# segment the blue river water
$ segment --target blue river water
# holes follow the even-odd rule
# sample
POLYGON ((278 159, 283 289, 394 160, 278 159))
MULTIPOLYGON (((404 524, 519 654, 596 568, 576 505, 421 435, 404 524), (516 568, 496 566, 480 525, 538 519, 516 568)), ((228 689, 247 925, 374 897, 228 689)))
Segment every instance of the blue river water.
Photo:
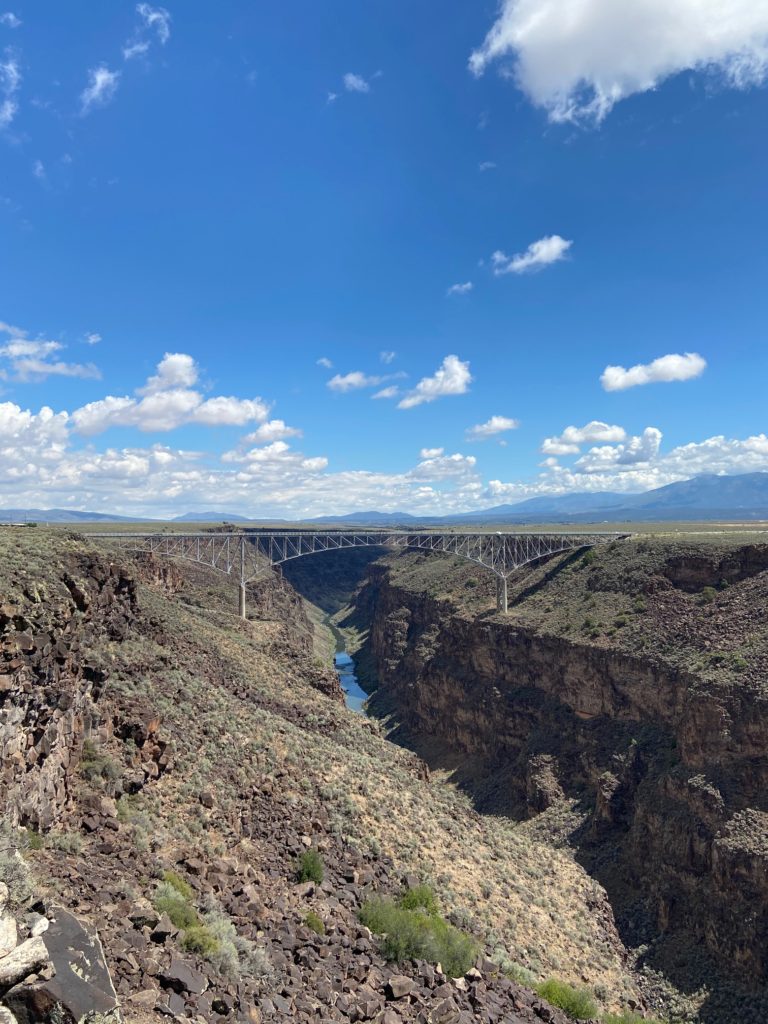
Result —
POLYGON ((347 706, 351 709, 360 713, 365 713, 363 706, 369 695, 359 686, 354 670, 353 660, 345 650, 341 650, 335 655, 334 662, 337 671, 340 677, 340 682, 345 694, 347 706))

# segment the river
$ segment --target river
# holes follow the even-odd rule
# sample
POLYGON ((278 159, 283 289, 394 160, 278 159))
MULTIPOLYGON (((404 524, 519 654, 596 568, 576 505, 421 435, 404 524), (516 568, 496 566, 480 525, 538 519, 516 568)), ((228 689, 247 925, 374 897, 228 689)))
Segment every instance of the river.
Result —
POLYGON ((343 647, 336 654, 334 658, 335 668, 339 675, 341 686, 345 694, 347 706, 354 711, 364 714, 364 703, 369 696, 359 685, 355 673, 353 660, 343 647))

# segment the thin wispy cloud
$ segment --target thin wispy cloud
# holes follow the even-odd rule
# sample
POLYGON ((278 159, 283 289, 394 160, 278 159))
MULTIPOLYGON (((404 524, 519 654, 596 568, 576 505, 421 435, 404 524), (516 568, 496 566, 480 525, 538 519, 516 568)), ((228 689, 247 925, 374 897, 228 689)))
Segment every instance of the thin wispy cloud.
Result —
POLYGON ((13 121, 18 110, 17 96, 21 82, 21 73, 18 60, 11 51, 6 50, 4 57, 0 61, 0 130, 8 127, 13 121))
POLYGON ((383 383, 395 379, 402 378, 406 375, 402 372, 383 375, 370 375, 360 371, 353 371, 346 374, 337 374, 327 382, 327 386, 330 390, 341 393, 379 386, 383 383))
POLYGON ((81 115, 85 116, 95 109, 106 106, 113 98, 117 89, 120 77, 120 71, 110 71, 106 65, 101 65, 88 71, 88 84, 81 94, 80 98, 81 108, 81 115))
POLYGON ((102 341, 102 337, 99 333, 95 332, 90 332, 85 335, 84 341, 88 344, 93 345, 97 344, 102 341))
POLYGON ((101 375, 97 367, 92 363, 86 364, 70 363, 54 356, 66 347, 61 342, 40 338, 29 338, 27 331, 0 321, 0 335, 6 335, 5 343, 0 346, 0 359, 6 360, 12 376, 22 382, 39 381, 51 376, 98 379, 101 375))
POLYGON ((398 403, 398 408, 409 409, 426 403, 430 403, 441 397, 460 395, 466 393, 472 380, 468 361, 462 361, 455 355, 448 355, 443 361, 439 369, 431 377, 426 377, 419 381, 415 388, 398 403))
POLYGON ((471 280, 463 283, 457 283, 450 286, 447 290, 447 296, 464 295, 472 291, 474 286, 471 280))
POLYGON ((768 6, 753 0, 732 0, 724 7, 722 0, 661 4, 654 0, 588 0, 575 4, 567 0, 503 0, 498 17, 481 46, 470 57, 469 66, 474 75, 481 75, 493 63, 503 60, 502 73, 515 81, 532 103, 544 109, 552 122, 601 122, 617 102, 631 95, 651 90, 669 77, 685 70, 715 73, 725 85, 741 88, 763 83, 768 77, 768 6))
POLYGON ((565 239, 558 235, 544 237, 530 244, 524 253, 519 254, 509 257, 503 252, 498 250, 492 254, 493 271, 496 277, 510 273, 520 274, 541 269, 564 259, 573 242, 565 239))
POLYGON ((476 425, 466 430, 466 439, 470 441, 481 441, 511 430, 517 429, 519 425, 519 421, 515 419, 498 415, 493 415, 485 423, 476 425))
POLYGON ((400 390, 397 385, 391 385, 382 389, 371 396, 375 400, 390 400, 399 396, 400 390))
POLYGON ((478 168, 481 173, 489 171, 497 168, 497 164, 492 161, 482 161, 478 166, 478 168))
POLYGON ((379 353, 380 360, 383 364, 388 365, 392 363, 395 359, 397 355, 396 351, 388 350, 384 350, 379 353))
POLYGON ((46 182, 46 172, 44 164, 41 160, 38 159, 33 162, 32 169, 33 176, 40 182, 46 182))
POLYGON ((669 354, 654 360, 648 364, 638 364, 627 369, 622 366, 607 366, 600 378, 601 384, 606 391, 618 391, 651 383, 685 381, 701 376, 707 365, 706 360, 697 353, 687 353, 683 354, 669 354))
POLYGON ((360 75, 351 72, 347 72, 343 77, 343 83, 345 88, 348 92, 361 93, 368 93, 370 90, 370 85, 368 81, 360 75))
POLYGON ((333 368, 333 364, 331 360, 324 356, 316 359, 316 365, 320 366, 324 368, 329 369, 333 368))
POLYGON ((10 28, 17 28, 22 25, 22 21, 11 11, 0 14, 0 24, 10 28))
POLYGON ((154 40, 165 46, 170 37, 171 13, 163 7, 154 8, 146 3, 139 3, 136 7, 136 11, 139 17, 139 22, 133 34, 123 48, 123 57, 127 61, 139 56, 145 55, 150 49, 154 40))

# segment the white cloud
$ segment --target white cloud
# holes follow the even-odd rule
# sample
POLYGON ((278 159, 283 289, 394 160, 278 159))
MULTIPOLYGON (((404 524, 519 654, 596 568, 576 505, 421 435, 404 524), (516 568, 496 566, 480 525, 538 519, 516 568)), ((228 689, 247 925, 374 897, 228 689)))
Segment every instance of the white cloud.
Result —
POLYGON ((247 444, 256 444, 271 443, 277 441, 283 441, 287 438, 292 437, 302 437, 302 432, 300 429, 287 426, 283 420, 279 419, 275 419, 261 424, 256 431, 243 438, 243 442, 247 444))
POLYGON ((551 121, 601 121, 617 102, 630 95, 651 90, 668 77, 685 70, 716 72, 727 85, 738 88, 763 83, 768 75, 768 6, 755 0, 680 0, 668 4, 657 0, 546 0, 502 0, 501 11, 481 47, 470 56, 470 69, 479 76, 494 61, 511 57, 512 68, 505 71, 534 104, 546 110, 551 121))
POLYGON ((370 85, 362 76, 349 72, 344 75, 343 79, 344 87, 348 92, 367 93, 370 91, 370 85))
POLYGON ((438 481, 450 479, 473 477, 477 458, 459 453, 448 455, 441 454, 426 458, 407 474, 408 479, 438 481))
POLYGON ((333 368, 333 364, 331 360, 326 357, 321 357, 316 360, 316 364, 324 368, 329 369, 333 368))
POLYGON ((375 400, 384 399, 392 399, 398 396, 400 392, 399 387, 395 385, 391 385, 382 389, 371 396, 371 398, 375 400))
POLYGON ((157 371, 137 393, 141 398, 109 396, 76 409, 71 418, 74 427, 81 435, 94 436, 114 426, 135 427, 142 431, 169 431, 186 424, 196 424, 208 426, 242 426, 250 422, 264 422, 267 418, 270 408, 260 398, 241 399, 230 396, 218 396, 206 399, 192 387, 197 381, 200 372, 191 356, 181 353, 167 353, 157 367, 157 371))
POLYGON ((619 470, 623 467, 650 463, 658 455, 662 438, 661 431, 653 427, 649 427, 644 430, 642 435, 630 438, 623 444, 593 447, 574 464, 578 471, 586 473, 604 472, 610 470, 619 470))
POLYGON ((139 3, 136 7, 136 11, 139 16, 140 22, 130 39, 123 47, 123 58, 127 61, 139 56, 143 56, 150 50, 153 36, 161 45, 165 45, 170 37, 171 16, 168 10, 162 7, 154 8, 146 3, 139 3))
POLYGON ((139 3, 136 8, 137 12, 144 22, 148 29, 154 29, 160 42, 164 45, 170 37, 170 28, 171 16, 168 10, 162 7, 154 8, 147 3, 139 3))
POLYGON ((497 168, 497 164, 492 161, 482 161, 478 166, 479 171, 482 173, 497 168))
POLYGON ((436 458, 444 454, 444 448, 440 447, 435 448, 422 448, 420 452, 420 458, 423 460, 427 460, 436 458))
POLYGON ((81 115, 85 116, 95 108, 107 105, 113 97, 117 89, 120 76, 120 72, 109 70, 106 65, 100 65, 88 71, 88 84, 81 94, 80 98, 81 106, 81 115))
POLYGON ((338 93, 331 91, 327 91, 327 99, 326 101, 328 105, 333 104, 338 98, 338 93))
MULTIPOLYGON (((354 390, 376 387, 390 380, 403 378, 407 375, 403 372, 394 373, 383 375, 370 375, 360 371, 353 371, 346 374, 337 374, 327 382, 327 387, 334 391, 343 393, 354 390)), ((391 397, 391 395, 380 395, 374 397, 391 397)))
POLYGON ((17 28, 21 26, 22 22, 13 12, 6 12, 0 15, 0 24, 4 25, 11 28, 17 28))
POLYGON ((178 388, 190 388, 197 382, 199 373, 196 363, 190 355, 182 353, 165 353, 157 368, 157 373, 149 378, 144 387, 138 390, 138 394, 146 395, 178 388))
POLYGON ((444 396, 465 394, 472 380, 468 362, 463 362, 455 355, 448 355, 443 361, 440 367, 433 376, 424 378, 416 385, 415 389, 408 394, 398 403, 398 407, 405 409, 412 408, 424 403, 428 403, 444 396))
POLYGON ((84 339, 87 344, 92 345, 98 344, 102 340, 102 336, 96 332, 90 332, 86 334, 84 339))
POLYGON ((398 354, 394 351, 388 350, 384 350, 379 353, 379 357, 381 362, 387 365, 391 364, 395 359, 398 354))
POLYGON ((41 160, 38 159, 34 161, 32 171, 34 177, 43 183, 46 179, 46 174, 45 167, 41 160))
POLYGON ((626 439, 626 431, 622 427, 605 423, 601 421, 590 421, 582 427, 569 426, 558 436, 545 438, 540 449, 543 454, 554 456, 560 456, 579 453, 583 444, 602 442, 619 442, 626 439))
POLYGON ((337 374, 327 382, 327 387, 332 390, 339 392, 346 392, 352 390, 374 387, 380 384, 385 379, 380 376, 367 375, 361 371, 353 371, 343 375, 337 374))
POLYGON ((18 105, 16 98, 21 82, 21 74, 18 62, 9 51, 6 51, 5 59, 0 59, 0 130, 8 127, 12 122, 18 110, 18 105))
POLYGON ((494 267, 494 274, 498 276, 509 273, 522 273, 541 269, 565 258, 567 252, 574 243, 557 235, 544 237, 530 244, 525 252, 509 258, 502 251, 498 250, 492 254, 492 260, 494 267))
POLYGON ((655 382, 685 381, 700 376, 706 368, 707 362, 697 353, 687 353, 683 354, 670 354, 656 359, 648 364, 638 364, 628 369, 621 366, 607 366, 600 378, 603 388, 607 391, 616 391, 655 382))
POLYGON ((0 335, 5 334, 9 339, 0 348, 0 357, 8 360, 12 374, 18 381, 35 381, 44 379, 49 376, 57 376, 98 379, 100 375, 98 368, 92 364, 69 363, 62 360, 53 360, 49 358, 64 348, 63 344, 57 341, 42 339, 30 339, 25 331, 12 325, 0 322, 0 335))
POLYGON ((476 425, 466 430, 466 434, 467 440, 474 441, 484 440, 488 438, 510 430, 516 429, 519 425, 519 421, 515 419, 498 415, 493 415, 485 423, 476 425))
POLYGON ((447 289, 447 294, 448 296, 469 294, 473 288, 473 284, 470 280, 466 282, 454 284, 447 289))

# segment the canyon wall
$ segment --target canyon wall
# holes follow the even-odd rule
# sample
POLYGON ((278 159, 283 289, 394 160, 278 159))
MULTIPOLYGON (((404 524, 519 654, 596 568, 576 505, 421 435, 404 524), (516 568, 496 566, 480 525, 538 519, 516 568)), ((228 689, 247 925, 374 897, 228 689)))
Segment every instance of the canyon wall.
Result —
MULTIPOLYGON (((471 614, 458 603, 401 580, 389 563, 373 564, 357 599, 357 614, 371 621, 364 657, 372 662, 380 688, 413 738, 436 738, 474 764, 478 803, 484 808, 519 816, 535 815, 563 796, 578 797, 590 807, 589 826, 578 840, 585 858, 619 905, 648 908, 656 933, 674 933, 703 945, 719 960, 760 981, 768 980, 768 795, 768 704, 759 684, 725 678, 720 683, 655 655, 652 648, 639 655, 610 643, 547 632, 546 625, 522 623, 517 615, 471 614), (481 764, 484 784, 476 782, 481 764)), ((671 567, 690 590, 703 574, 699 565, 678 559, 671 567)))

